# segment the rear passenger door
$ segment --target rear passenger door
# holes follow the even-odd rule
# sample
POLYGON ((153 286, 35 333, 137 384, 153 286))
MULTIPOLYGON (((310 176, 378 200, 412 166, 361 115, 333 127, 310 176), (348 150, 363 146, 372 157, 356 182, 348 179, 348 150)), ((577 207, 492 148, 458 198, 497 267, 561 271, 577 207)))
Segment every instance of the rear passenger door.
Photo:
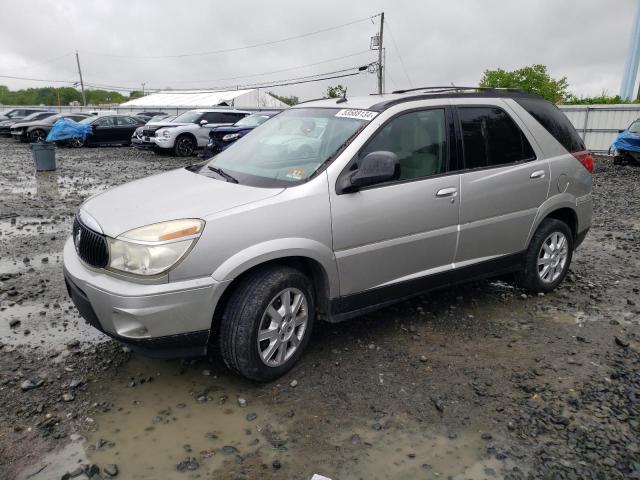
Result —
POLYGON ((464 160, 464 169, 461 174, 460 236, 455 261, 457 267, 488 260, 504 255, 520 252, 526 248, 526 242, 538 208, 547 199, 549 187, 549 165, 547 160, 541 158, 541 153, 530 134, 519 119, 508 110, 507 105, 457 105, 456 110, 458 129, 464 160))
POLYGON ((125 143, 129 142, 133 133, 138 126, 134 119, 130 117, 122 116, 116 116, 117 136, 117 140, 125 143))

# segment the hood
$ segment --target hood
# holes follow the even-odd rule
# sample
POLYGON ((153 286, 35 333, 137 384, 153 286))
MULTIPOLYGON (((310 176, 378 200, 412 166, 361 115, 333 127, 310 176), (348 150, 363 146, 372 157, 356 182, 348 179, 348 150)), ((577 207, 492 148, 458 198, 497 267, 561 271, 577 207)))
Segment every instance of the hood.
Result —
POLYGON ((35 126, 42 125, 53 125, 51 124, 44 124, 41 119, 36 121, 32 121, 26 122, 19 121, 13 124, 11 128, 19 128, 35 126))
POLYGON ((225 126, 217 127, 212 130, 212 133, 225 133, 223 134, 231 133, 235 133, 252 130, 252 129, 256 127, 239 126, 235 126, 231 125, 232 126, 225 126))
POLYGON ((87 200, 81 207, 99 223, 105 235, 115 237, 131 229, 164 221, 185 218, 201 218, 236 207, 265 199, 279 194, 284 189, 272 189, 253 187, 236 184, 198 174, 182 168, 138 180, 110 189, 87 200))
POLYGON ((174 123, 170 122, 164 123, 160 122, 158 123, 149 123, 145 126, 150 126, 157 127, 157 129, 164 128, 168 128, 179 127, 183 126, 196 125, 194 124, 189 122, 185 123, 174 123))

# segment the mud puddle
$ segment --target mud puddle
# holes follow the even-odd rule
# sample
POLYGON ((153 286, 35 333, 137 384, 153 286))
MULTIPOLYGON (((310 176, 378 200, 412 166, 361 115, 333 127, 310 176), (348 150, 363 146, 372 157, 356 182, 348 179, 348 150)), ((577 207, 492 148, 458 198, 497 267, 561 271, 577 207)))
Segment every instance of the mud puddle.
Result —
POLYGON ((66 222, 63 220, 46 219, 42 218, 25 216, 15 216, 15 217, 4 219, 0 219, 0 237, 35 236, 43 234, 59 233, 70 234, 71 230, 71 222, 66 222))
MULTIPOLYGON (((92 418, 95 430, 88 434, 81 455, 75 447, 62 450, 55 459, 50 456, 43 460, 54 466, 67 465, 66 471, 72 471, 80 460, 100 465, 117 464, 120 479, 185 479, 195 475, 206 478, 234 478, 239 471, 247 472, 249 478, 290 478, 310 479, 315 472, 335 480, 357 478, 368 479, 467 479, 500 478, 504 469, 511 466, 487 456, 487 439, 482 439, 482 431, 472 428, 456 434, 445 434, 429 427, 418 429, 407 416, 395 415, 379 420, 381 426, 372 428, 371 419, 342 418, 334 412, 324 412, 322 406, 306 407, 298 402, 283 402, 277 399, 277 390, 287 387, 279 384, 256 385, 235 377, 216 365, 201 360, 186 367, 178 361, 160 361, 136 358, 130 361, 109 390, 100 390, 100 397, 113 404, 107 411, 92 418), (332 433, 314 427, 326 414, 332 417, 332 433)), ((47 468, 32 479, 46 479, 47 468)))
POLYGON ((108 338, 89 325, 81 318, 70 302, 64 302, 53 305, 49 304, 46 308, 43 304, 18 304, 0 307, 0 339, 5 348, 14 348, 20 346, 37 347, 53 351, 59 351, 72 341, 89 342, 94 343, 108 340, 108 338), (20 321, 15 326, 11 323, 16 321, 20 321))
POLYGON ((0 258, 0 274, 4 274, 25 273, 34 271, 36 269, 41 269, 62 264, 62 252, 46 252, 48 253, 39 254, 21 258, 0 258))
POLYGON ((79 195, 82 196, 89 196, 103 191, 110 187, 99 178, 90 176, 82 176, 76 177, 58 174, 56 171, 51 172, 41 172, 28 176, 21 176, 4 180, 0 179, 0 188, 6 193, 17 195, 24 195, 53 198, 59 198, 79 195))

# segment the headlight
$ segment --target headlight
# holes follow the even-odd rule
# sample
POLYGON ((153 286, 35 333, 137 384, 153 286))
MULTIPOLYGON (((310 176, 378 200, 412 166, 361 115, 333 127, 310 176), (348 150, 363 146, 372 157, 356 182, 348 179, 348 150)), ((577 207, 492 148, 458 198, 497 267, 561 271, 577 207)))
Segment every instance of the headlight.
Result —
POLYGON ((234 133, 232 134, 228 134, 223 136, 222 139, 224 141, 230 141, 238 139, 241 136, 240 133, 234 133))
POLYGON ((109 268, 114 270, 147 276, 160 274, 179 262, 185 255, 201 234, 204 227, 205 222, 198 219, 183 219, 154 224, 128 231, 114 239, 108 238, 110 258, 109 268))
POLYGON ((166 138, 168 138, 170 136, 170 132, 168 130, 164 130, 162 133, 162 135, 166 138))

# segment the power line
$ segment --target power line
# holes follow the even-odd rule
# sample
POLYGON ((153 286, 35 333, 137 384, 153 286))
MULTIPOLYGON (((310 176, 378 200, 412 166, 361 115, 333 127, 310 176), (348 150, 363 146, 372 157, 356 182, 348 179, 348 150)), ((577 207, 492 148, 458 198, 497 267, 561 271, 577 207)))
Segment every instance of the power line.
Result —
POLYGON ((400 50, 397 45, 395 38, 391 30, 390 29, 389 24, 387 20, 384 21, 387 25, 387 29, 391 37, 394 48, 399 59, 404 73, 406 77, 410 87, 413 87, 413 85, 407 71, 405 64, 401 55, 400 50))
POLYGON ((0 75, 0 78, 31 81, 41 82, 56 83, 68 83, 73 84, 77 83, 77 80, 60 80, 42 79, 25 77, 13 76, 4 75, 0 75))
POLYGON ((379 14, 371 16, 334 26, 298 35, 270 41, 239 47, 209 51, 194 53, 187 53, 167 55, 125 55, 102 53, 87 51, 85 52, 93 55, 116 58, 151 59, 174 58, 178 58, 213 55, 224 53, 229 53, 244 50, 273 45, 297 39, 304 38, 315 35, 332 31, 369 20, 370 20, 380 15, 379 14))

